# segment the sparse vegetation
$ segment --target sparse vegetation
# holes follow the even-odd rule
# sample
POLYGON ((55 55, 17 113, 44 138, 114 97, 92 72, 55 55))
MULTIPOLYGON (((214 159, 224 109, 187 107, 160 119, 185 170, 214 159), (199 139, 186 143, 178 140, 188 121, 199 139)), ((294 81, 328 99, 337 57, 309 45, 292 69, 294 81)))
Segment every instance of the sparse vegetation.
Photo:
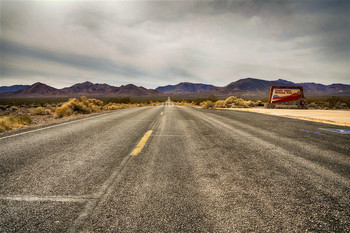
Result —
MULTIPOLYGON (((253 100, 246 100, 242 98, 232 96, 224 99, 213 101, 209 99, 205 99, 198 104, 195 101, 185 100, 178 103, 180 105, 199 105, 203 108, 246 108, 260 106, 264 106, 264 103, 267 103, 267 99, 263 99, 261 100, 257 99, 253 100)), ((335 109, 333 110, 340 109, 350 109, 350 98, 344 97, 333 96, 328 98, 313 98, 307 99, 307 105, 308 109, 322 109, 326 110, 335 109)))
POLYGON ((215 104, 213 101, 208 100, 208 101, 201 102, 200 105, 202 108, 207 108, 205 109, 212 108, 213 108, 215 104))
POLYGON ((0 132, 17 128, 23 127, 30 124, 42 124, 55 122, 59 122, 62 118, 79 116, 85 114, 95 113, 105 111, 109 111, 134 107, 155 106, 165 100, 149 99, 131 99, 130 97, 110 98, 98 99, 88 98, 84 97, 78 98, 64 99, 60 98, 54 99, 0 99, 0 132))
POLYGON ((105 108, 103 109, 108 110, 114 110, 127 108, 132 106, 135 107, 136 105, 127 104, 119 103, 109 103, 103 107, 105 108))
POLYGON ((209 100, 204 101, 200 103, 200 106, 203 108, 246 108, 250 107, 259 106, 261 105, 261 101, 259 100, 255 101, 249 100, 245 100, 241 98, 233 96, 232 96, 230 97, 229 97, 224 100, 218 100, 214 102, 209 100))
POLYGON ((49 108, 39 107, 35 108, 32 108, 28 111, 33 115, 50 115, 52 112, 49 108))
POLYGON ((315 99, 309 99, 307 100, 308 104, 309 105, 307 105, 309 109, 326 109, 324 110, 331 109, 350 109, 350 98, 341 97, 335 96, 330 97, 325 99, 323 98, 315 99))

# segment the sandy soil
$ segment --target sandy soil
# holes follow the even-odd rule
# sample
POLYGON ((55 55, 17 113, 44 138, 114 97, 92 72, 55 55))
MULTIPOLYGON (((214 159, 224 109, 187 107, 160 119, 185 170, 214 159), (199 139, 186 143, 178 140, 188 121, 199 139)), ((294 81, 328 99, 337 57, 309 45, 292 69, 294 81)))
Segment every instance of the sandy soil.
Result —
POLYGON ((247 111, 256 112, 264 114, 268 114, 286 117, 307 120, 311 121, 322 122, 332 124, 346 126, 350 126, 350 110, 316 110, 294 109, 276 109, 254 108, 224 108, 227 110, 232 110, 247 111))

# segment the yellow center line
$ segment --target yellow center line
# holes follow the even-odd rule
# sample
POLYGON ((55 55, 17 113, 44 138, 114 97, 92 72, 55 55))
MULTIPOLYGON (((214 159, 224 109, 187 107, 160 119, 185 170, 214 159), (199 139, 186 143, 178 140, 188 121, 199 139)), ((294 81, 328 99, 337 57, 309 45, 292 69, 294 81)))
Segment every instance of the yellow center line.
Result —
POLYGON ((143 137, 138 144, 131 153, 130 155, 135 156, 139 154, 142 150, 151 134, 152 134, 153 131, 151 130, 149 130, 143 137))
POLYGON ((161 112, 161 115, 163 115, 163 112, 161 112))

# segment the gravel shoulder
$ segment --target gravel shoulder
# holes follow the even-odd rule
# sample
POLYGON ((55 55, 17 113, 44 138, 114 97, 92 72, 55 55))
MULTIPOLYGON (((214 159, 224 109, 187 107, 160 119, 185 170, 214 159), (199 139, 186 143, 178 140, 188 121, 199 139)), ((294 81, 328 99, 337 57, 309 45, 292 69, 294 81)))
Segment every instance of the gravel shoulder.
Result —
POLYGON ((294 109, 276 109, 254 108, 223 108, 221 109, 229 110, 242 111, 255 112, 259 113, 272 115, 284 117, 293 118, 311 121, 331 124, 345 126, 350 126, 350 111, 346 110, 316 110, 294 109))

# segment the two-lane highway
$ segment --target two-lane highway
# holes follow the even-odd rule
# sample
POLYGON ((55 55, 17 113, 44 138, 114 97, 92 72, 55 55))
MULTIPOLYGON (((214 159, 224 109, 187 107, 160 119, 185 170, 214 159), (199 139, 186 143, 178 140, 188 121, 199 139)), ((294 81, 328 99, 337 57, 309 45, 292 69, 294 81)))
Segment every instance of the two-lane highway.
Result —
POLYGON ((235 111, 198 109, 167 104, 161 106, 126 109, 15 136, 0 138, 0 232, 80 232, 186 232, 313 231, 350 232, 350 135, 343 131, 332 131, 328 129, 350 130, 349 128, 247 112, 235 111))

